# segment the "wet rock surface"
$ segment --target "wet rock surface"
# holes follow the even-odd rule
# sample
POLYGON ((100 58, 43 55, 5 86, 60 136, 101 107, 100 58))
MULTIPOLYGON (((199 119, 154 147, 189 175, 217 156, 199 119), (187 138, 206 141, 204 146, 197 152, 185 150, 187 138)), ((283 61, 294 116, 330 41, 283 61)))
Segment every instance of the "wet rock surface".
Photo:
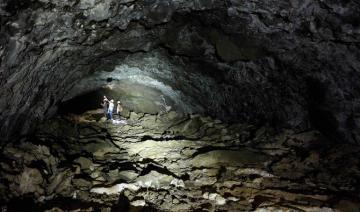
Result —
POLYGON ((275 210, 290 211, 356 211, 360 206, 360 160, 358 156, 360 147, 349 144, 333 144, 318 131, 308 131, 296 133, 291 130, 276 131, 269 127, 258 127, 246 124, 226 124, 221 121, 198 115, 184 116, 172 111, 162 115, 136 114, 132 112, 128 120, 107 122, 97 118, 97 112, 93 111, 79 116, 56 117, 39 126, 33 136, 3 146, 0 165, 0 194, 3 210, 16 211, 25 209, 37 211, 98 211, 136 211, 140 210, 153 211, 271 211, 275 210))

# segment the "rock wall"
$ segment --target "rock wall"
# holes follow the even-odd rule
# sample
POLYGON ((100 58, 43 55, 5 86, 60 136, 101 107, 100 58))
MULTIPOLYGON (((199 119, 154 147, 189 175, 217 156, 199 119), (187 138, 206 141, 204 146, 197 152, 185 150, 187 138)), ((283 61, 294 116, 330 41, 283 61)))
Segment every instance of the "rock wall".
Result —
MULTIPOLYGON (((0 0, 0 88, 0 137, 5 140, 32 130, 36 124, 56 113, 57 106, 81 79, 97 71, 112 71, 116 65, 120 65, 125 57, 136 52, 148 52, 158 49, 166 50, 169 57, 174 58, 188 70, 207 76, 216 81, 216 89, 209 89, 206 78, 200 79, 188 79, 196 84, 197 92, 187 91, 200 100, 200 106, 208 112, 225 120, 243 120, 291 127, 295 129, 317 128, 335 140, 356 142, 360 140, 357 130, 360 126, 359 107, 360 54, 359 3, 354 0, 344 2, 339 0, 325 1, 310 0, 304 1, 293 0, 289 1, 242 1, 198 0, 194 1, 176 0, 171 1, 151 0, 142 1, 136 0, 103 0, 99 1, 85 0, 76 1, 40 0, 25 1, 0 0)), ((168 86, 175 86, 170 81, 168 86)))

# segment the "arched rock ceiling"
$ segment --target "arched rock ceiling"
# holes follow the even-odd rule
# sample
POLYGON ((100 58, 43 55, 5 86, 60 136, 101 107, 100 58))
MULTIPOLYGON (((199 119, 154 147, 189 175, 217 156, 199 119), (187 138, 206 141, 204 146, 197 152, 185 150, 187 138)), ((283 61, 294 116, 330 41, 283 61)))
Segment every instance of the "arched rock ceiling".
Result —
MULTIPOLYGON (((3 139, 29 132, 39 122, 55 114, 58 105, 71 95, 72 90, 83 79, 99 72, 112 71, 125 66, 124 61, 143 56, 147 54, 167 59, 174 68, 173 76, 166 76, 160 66, 160 74, 152 76, 183 96, 185 104, 193 104, 219 118, 228 120, 262 122, 303 129, 311 125, 340 138, 360 142, 360 137, 356 130, 359 126, 360 58, 359 44, 360 38, 360 7, 358 1, 276 0, 231 1, 215 0, 60 0, 0 0, 0 88, 0 134, 3 139), (184 83, 176 86, 182 78, 184 83), (194 99, 203 100, 197 104, 194 99)), ((139 60, 127 67, 137 68, 146 76, 152 73, 139 60)))

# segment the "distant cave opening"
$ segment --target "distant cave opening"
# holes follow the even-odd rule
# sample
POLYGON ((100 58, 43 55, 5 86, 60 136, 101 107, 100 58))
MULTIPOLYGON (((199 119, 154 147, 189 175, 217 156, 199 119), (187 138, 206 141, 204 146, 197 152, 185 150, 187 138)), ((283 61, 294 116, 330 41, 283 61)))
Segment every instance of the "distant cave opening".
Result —
POLYGON ((59 107, 58 112, 59 114, 63 115, 71 113, 76 114, 81 114, 87 111, 101 108, 101 105, 104 94, 106 96, 116 96, 116 92, 113 91, 107 88, 99 88, 101 89, 94 90, 73 98, 69 100, 62 102, 59 107))

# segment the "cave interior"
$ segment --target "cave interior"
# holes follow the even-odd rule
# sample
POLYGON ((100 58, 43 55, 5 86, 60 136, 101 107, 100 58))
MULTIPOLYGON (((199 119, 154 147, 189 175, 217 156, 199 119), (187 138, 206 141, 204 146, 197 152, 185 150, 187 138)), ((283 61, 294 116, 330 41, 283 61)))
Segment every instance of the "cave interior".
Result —
POLYGON ((2 211, 256 211, 360 211, 360 3, 356 0, 339 1, 302 0, 192 0, 0 0, 0 206, 2 211), (102 105, 104 96, 114 101, 113 118, 109 118, 102 105), (122 112, 116 113, 117 101, 121 102, 122 112))

